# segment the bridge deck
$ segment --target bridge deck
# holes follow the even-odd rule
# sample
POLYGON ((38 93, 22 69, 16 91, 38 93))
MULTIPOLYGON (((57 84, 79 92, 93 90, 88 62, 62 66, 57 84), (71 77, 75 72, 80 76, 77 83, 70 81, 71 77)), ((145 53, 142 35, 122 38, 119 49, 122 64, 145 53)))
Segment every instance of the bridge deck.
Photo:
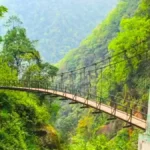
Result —
POLYGON ((0 87, 0 89, 16 90, 23 91, 33 91, 38 92, 36 91, 50 94, 55 94, 56 96, 65 97, 67 99, 73 100, 74 101, 85 105, 93 108, 97 110, 99 110, 116 117, 129 123, 133 124, 133 125, 145 130, 146 128, 146 120, 144 120, 134 116, 132 116, 129 114, 120 110, 116 109, 115 109, 112 107, 101 103, 101 104, 97 102, 90 100, 88 100, 84 98, 67 93, 62 92, 58 91, 50 90, 39 88, 33 88, 17 87, 8 87, 4 86, 6 87, 0 87))

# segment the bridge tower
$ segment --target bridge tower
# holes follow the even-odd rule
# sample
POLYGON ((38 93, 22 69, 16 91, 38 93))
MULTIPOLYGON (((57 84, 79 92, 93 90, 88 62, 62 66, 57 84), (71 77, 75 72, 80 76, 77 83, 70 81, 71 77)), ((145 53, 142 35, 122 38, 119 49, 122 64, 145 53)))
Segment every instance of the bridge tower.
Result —
POLYGON ((147 122, 146 132, 144 134, 140 134, 139 136, 138 149, 139 150, 150 150, 150 90, 149 92, 149 98, 148 107, 147 122))

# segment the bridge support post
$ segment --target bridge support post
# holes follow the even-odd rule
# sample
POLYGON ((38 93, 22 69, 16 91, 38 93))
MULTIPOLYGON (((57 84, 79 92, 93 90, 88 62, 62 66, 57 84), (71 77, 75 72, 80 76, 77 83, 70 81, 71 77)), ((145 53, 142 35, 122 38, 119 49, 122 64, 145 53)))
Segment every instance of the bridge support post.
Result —
POLYGON ((148 107, 147 122, 146 132, 144 134, 140 134, 139 136, 138 149, 139 150, 150 150, 150 90, 149 92, 149 98, 148 107))

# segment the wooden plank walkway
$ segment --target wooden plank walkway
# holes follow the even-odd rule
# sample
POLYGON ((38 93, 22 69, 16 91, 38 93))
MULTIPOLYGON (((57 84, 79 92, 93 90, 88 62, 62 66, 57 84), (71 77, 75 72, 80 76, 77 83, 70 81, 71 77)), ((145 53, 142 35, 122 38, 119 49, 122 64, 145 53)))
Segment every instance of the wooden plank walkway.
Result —
POLYGON ((23 91, 40 92, 44 93, 51 94, 55 95, 59 97, 63 97, 70 100, 80 103, 86 106, 88 106, 95 109, 99 111, 103 111, 104 112, 120 119, 137 127, 145 130, 146 128, 146 120, 144 120, 134 116, 131 117, 131 115, 123 111, 116 109, 116 110, 112 107, 101 103, 101 104, 97 102, 90 100, 88 100, 84 98, 67 93, 62 92, 58 91, 50 90, 39 88, 33 88, 17 87, 8 87, 4 86, 3 88, 1 85, 0 89, 15 90, 23 91))

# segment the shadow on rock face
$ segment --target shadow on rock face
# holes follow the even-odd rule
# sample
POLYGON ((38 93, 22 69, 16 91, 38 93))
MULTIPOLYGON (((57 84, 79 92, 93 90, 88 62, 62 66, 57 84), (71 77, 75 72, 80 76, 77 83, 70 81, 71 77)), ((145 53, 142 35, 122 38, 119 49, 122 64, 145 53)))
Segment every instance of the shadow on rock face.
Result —
POLYGON ((60 150, 60 144, 58 136, 56 131, 52 126, 48 125, 46 126, 44 126, 39 129, 36 131, 35 130, 35 135, 37 135, 39 137, 40 141, 40 143, 41 147, 51 150, 60 150))

